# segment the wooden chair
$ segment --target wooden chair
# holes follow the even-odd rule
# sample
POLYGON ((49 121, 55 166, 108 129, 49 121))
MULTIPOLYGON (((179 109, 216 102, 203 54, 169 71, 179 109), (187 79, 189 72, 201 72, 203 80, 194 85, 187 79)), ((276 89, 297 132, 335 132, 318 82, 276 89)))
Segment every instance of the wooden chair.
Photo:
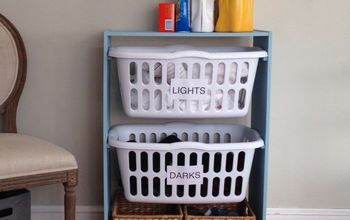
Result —
POLYGON ((16 114, 18 102, 23 89, 26 77, 26 54, 24 45, 21 36, 12 23, 0 14, 0 117, 3 113, 3 129, 5 133, 0 133, 0 192, 52 184, 63 183, 65 192, 64 198, 65 216, 65 220, 75 220, 76 192, 76 188, 78 180, 78 170, 76 160, 72 154, 62 148, 40 139, 25 135, 17 134, 16 123, 16 114))

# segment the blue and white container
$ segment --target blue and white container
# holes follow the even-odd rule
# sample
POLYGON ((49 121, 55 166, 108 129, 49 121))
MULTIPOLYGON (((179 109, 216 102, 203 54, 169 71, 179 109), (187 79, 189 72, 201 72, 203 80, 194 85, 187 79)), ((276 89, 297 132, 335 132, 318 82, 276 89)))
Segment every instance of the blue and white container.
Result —
POLYGON ((176 7, 176 31, 179 32, 189 32, 191 31, 190 24, 190 1, 188 0, 178 0, 176 7))

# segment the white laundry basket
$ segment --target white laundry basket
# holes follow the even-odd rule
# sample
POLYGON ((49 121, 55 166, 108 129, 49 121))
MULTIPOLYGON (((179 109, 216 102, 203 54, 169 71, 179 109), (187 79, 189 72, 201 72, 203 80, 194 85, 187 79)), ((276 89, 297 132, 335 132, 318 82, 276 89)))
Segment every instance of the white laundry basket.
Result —
POLYGON ((118 159, 125 196, 129 201, 140 202, 171 203, 202 203, 225 202, 241 202, 246 196, 247 186, 255 149, 264 146, 263 140, 255 130, 239 125, 172 123, 167 124, 127 125, 116 126, 109 131, 109 144, 117 149, 118 159), (157 143, 168 135, 175 135, 184 142, 168 143, 157 143))
POLYGON ((117 57, 117 66, 123 104, 125 112, 132 117, 171 118, 179 117, 184 118, 201 118, 238 117, 246 115, 248 111, 257 67, 259 58, 266 57, 267 53, 259 48, 247 47, 202 47, 180 46, 169 46, 165 47, 114 47, 109 50, 109 57, 117 57))

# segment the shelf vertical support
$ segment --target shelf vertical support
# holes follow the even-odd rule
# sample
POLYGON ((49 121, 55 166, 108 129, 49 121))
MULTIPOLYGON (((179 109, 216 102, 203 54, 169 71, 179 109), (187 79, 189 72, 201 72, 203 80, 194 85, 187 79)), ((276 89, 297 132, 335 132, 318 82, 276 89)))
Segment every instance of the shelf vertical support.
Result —
POLYGON ((111 36, 106 32, 104 33, 103 64, 103 171, 104 193, 104 220, 110 220, 111 193, 110 172, 110 148, 108 144, 108 133, 110 126, 110 70, 109 72, 110 64, 110 60, 108 57, 108 50, 111 45, 111 36))
POLYGON ((268 52, 268 57, 259 63, 256 75, 255 83, 253 92, 252 101, 251 127, 259 131, 264 141, 265 145, 264 147, 256 150, 250 178, 249 189, 249 201, 257 217, 257 220, 266 220, 267 197, 268 175, 268 160, 269 138, 270 101, 271 59, 271 32, 269 32, 268 36, 257 36, 253 38, 253 42, 254 46, 262 48, 268 52))

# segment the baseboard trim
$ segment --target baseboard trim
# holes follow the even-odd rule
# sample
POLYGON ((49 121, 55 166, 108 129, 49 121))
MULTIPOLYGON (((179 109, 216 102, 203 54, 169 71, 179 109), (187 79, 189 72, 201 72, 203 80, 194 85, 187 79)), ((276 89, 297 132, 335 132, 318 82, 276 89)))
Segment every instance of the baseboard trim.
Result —
MULTIPOLYGON (((350 209, 302 209, 280 208, 267 208, 267 220, 350 220, 350 209)), ((32 220, 62 220, 64 215, 64 211, 62 206, 32 206, 32 220)), ((103 207, 97 206, 78 206, 76 209, 76 220, 103 220, 103 207)))
POLYGON ((292 208, 268 208, 267 211, 267 220, 350 220, 350 209, 298 209, 292 208))
MULTIPOLYGON (((63 220, 64 218, 64 210, 63 206, 32 206, 31 212, 31 220, 63 220)), ((76 209, 76 220, 103 220, 103 207, 97 206, 77 206, 76 209)))

